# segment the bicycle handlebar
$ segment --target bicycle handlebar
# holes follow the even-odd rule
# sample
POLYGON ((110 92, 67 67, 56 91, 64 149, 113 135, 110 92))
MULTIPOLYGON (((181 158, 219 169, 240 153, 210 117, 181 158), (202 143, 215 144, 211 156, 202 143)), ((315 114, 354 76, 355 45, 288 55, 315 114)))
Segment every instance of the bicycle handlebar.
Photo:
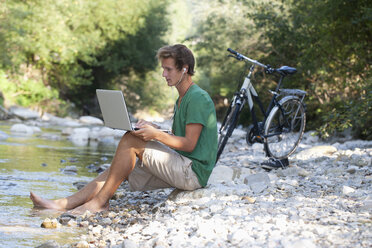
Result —
POLYGON ((268 66, 261 63, 255 60, 249 58, 237 52, 230 48, 228 48, 227 51, 235 55, 234 57, 239 60, 245 60, 262 67, 269 71, 271 73, 275 71, 276 70, 270 67, 272 66, 268 66))

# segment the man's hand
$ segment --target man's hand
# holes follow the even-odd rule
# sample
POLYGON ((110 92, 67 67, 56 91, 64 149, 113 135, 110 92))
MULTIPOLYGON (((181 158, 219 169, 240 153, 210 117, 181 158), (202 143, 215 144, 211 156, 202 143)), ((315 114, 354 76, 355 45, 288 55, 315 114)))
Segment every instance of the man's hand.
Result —
POLYGON ((156 125, 146 121, 140 120, 135 126, 141 129, 136 131, 132 131, 132 134, 136 136, 146 142, 152 140, 157 140, 166 145, 172 148, 179 150, 188 152, 192 152, 196 146, 197 143, 202 130, 203 126, 202 124, 194 123, 187 124, 186 127, 185 137, 174 136, 173 134, 169 134, 160 130, 156 128, 156 125))
POLYGON ((139 126, 140 129, 136 131, 132 131, 132 135, 133 134, 141 139, 146 142, 151 140, 156 139, 156 135, 161 131, 157 129, 151 125, 147 124, 141 124, 143 125, 139 126))
POLYGON ((137 128, 143 128, 143 126, 148 125, 152 126, 153 127, 158 129, 160 128, 159 126, 155 124, 141 119, 141 120, 138 121, 135 126, 137 128))

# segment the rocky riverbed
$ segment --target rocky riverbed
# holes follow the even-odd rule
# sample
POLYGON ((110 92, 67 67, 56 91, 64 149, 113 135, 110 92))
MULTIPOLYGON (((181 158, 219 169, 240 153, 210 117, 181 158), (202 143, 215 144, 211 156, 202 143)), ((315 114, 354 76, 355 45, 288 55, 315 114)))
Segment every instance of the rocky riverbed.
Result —
MULTIPOLYGON (((110 210, 96 214, 87 213, 77 218, 64 214, 55 220, 45 220, 43 224, 53 228, 63 225, 86 230, 86 234, 81 236, 79 241, 72 247, 268 247, 372 247, 372 168, 371 164, 372 150, 372 141, 353 140, 346 138, 325 142, 320 140, 310 132, 305 133, 304 138, 295 154, 291 156, 289 167, 268 172, 260 167, 260 163, 265 160, 262 144, 255 144, 249 148, 245 142, 245 133, 243 129, 236 129, 214 170, 207 187, 193 191, 182 191, 171 189, 165 189, 143 192, 130 192, 126 183, 121 186, 110 202, 110 210)), ((89 142, 116 142, 123 133, 108 129, 97 123, 89 124, 81 120, 70 120, 60 122, 65 123, 61 133, 70 140, 84 144, 89 142)), ((51 116, 49 120, 31 120, 21 123, 34 132, 40 132, 36 127, 42 127, 59 120, 51 116)), ((55 242, 51 241, 43 245, 60 246, 55 242)))
POLYGON ((221 159, 218 163, 206 188, 190 192, 169 189, 143 192, 129 192, 125 183, 111 201, 110 211, 92 215, 88 213, 76 219, 61 215, 59 221, 71 225, 86 228, 87 232, 75 246, 80 247, 265 247, 370 247, 372 243, 372 193, 371 189, 372 175, 371 161, 372 143, 364 141, 349 141, 342 143, 324 144, 307 132, 297 154, 292 157, 288 168, 267 172, 258 165, 264 158, 261 145, 247 147, 241 138, 243 130, 237 130, 221 159))

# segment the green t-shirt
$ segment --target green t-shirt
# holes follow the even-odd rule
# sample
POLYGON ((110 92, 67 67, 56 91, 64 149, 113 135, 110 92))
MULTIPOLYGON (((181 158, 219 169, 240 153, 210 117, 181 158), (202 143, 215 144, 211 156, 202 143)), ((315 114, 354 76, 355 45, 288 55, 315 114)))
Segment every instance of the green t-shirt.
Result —
POLYGON ((192 123, 199 123, 203 125, 203 127, 195 149, 191 153, 177 150, 180 154, 187 157, 192 160, 192 168, 198 178, 200 184, 204 187, 207 183, 216 161, 217 147, 217 124, 214 104, 207 92, 195 84, 191 86, 183 97, 179 109, 178 106, 178 99, 175 105, 174 111, 175 110, 172 128, 175 135, 185 137, 186 125, 192 123))

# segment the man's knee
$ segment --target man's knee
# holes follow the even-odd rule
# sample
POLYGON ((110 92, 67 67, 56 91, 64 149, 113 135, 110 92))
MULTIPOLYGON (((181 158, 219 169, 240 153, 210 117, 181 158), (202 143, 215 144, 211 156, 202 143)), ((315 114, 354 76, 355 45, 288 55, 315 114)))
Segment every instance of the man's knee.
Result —
POLYGON ((122 137, 120 142, 128 143, 132 143, 134 142, 139 138, 137 137, 130 132, 126 132, 122 137))
POLYGON ((134 135, 130 132, 126 132, 121 139, 119 145, 122 146, 123 146, 136 149, 137 148, 139 148, 140 149, 145 147, 146 146, 146 142, 134 135))

